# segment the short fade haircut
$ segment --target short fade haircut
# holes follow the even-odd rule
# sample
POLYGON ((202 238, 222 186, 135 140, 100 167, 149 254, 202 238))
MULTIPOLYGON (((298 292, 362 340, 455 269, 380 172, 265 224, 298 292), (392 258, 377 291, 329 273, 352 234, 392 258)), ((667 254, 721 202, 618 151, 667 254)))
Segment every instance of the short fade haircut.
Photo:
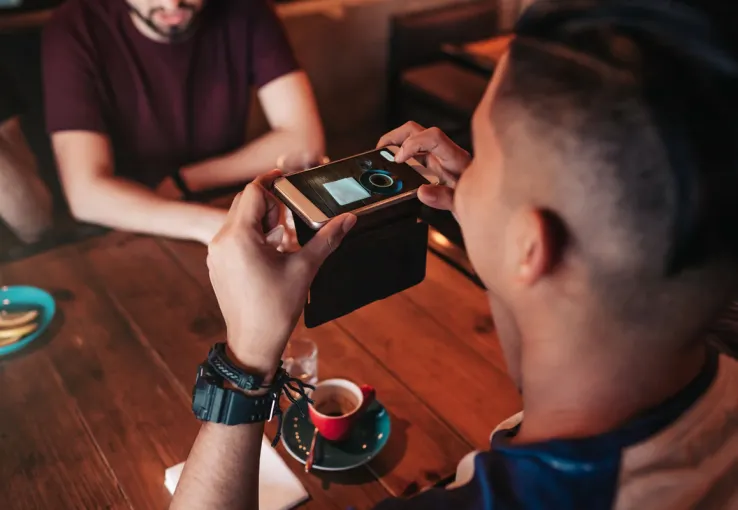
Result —
POLYGON ((738 260, 738 64, 722 44, 712 24, 700 12, 670 0, 628 1, 622 0, 538 0, 521 18, 492 111, 493 123, 501 140, 506 162, 522 158, 515 149, 523 132, 558 155, 560 166, 543 164, 558 174, 550 177, 548 193, 561 195, 549 204, 563 225, 609 293, 621 289, 626 300, 639 290, 627 284, 682 279, 685 273, 713 268, 717 260, 722 269, 738 260))

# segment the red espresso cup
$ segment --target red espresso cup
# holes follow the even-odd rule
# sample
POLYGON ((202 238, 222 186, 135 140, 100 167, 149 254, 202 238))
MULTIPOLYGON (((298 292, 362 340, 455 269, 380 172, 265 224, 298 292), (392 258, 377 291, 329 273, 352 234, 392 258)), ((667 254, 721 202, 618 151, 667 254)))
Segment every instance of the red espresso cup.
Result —
POLYGON ((328 440, 337 441, 345 439, 349 434, 354 426, 375 398, 375 391, 373 387, 366 385, 360 386, 346 379, 329 379, 318 383, 310 396, 314 403, 309 406, 309 413, 312 422, 322 437, 328 440))

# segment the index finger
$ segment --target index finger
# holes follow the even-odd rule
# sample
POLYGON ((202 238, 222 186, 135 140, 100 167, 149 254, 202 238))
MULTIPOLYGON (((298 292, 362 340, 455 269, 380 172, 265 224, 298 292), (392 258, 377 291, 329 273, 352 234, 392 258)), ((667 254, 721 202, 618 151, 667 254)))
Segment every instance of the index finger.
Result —
POLYGON ((452 174, 460 174, 466 167, 470 158, 469 153, 457 145, 446 135, 439 128, 431 128, 408 137, 402 144, 400 149, 395 156, 395 160, 400 164, 419 154, 431 154, 440 162, 443 169, 452 174))
POLYGON ((422 126, 412 121, 410 121, 382 136, 377 144, 377 148, 383 147, 391 145, 401 146, 407 138, 424 130, 422 126))

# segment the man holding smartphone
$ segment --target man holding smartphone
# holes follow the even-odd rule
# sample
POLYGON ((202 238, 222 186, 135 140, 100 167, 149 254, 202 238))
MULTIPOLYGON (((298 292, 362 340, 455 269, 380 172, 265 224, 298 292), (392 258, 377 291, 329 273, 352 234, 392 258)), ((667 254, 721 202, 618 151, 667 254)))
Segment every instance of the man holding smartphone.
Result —
POLYGON ((281 24, 267 0, 231 1, 177 0, 67 0, 44 30, 43 53, 47 124, 71 212, 80 220, 124 230, 209 242, 222 225, 226 212, 206 205, 176 200, 180 195, 243 183, 276 166, 290 172, 322 160, 324 149, 323 131, 308 77, 298 67, 281 24), (272 131, 246 144, 251 91, 255 89, 272 131))
MULTIPOLYGON (((410 123, 384 136, 379 145, 401 145, 396 161, 419 156, 444 179, 446 186, 422 187, 418 197, 430 206, 453 211, 460 224, 469 256, 486 288, 510 374, 523 392, 524 412, 498 426, 488 451, 474 453, 460 464, 456 482, 446 489, 431 489, 409 500, 389 499, 377 509, 600 509, 734 508, 738 506, 738 363, 708 348, 703 334, 737 287, 738 154, 734 148, 738 133, 738 68, 699 13, 668 2, 573 2, 541 0, 522 18, 508 56, 503 60, 473 119, 474 160, 439 131, 410 123)), ((251 184, 235 202, 228 220, 209 248, 211 279, 227 323, 229 348, 243 369, 270 382, 319 266, 356 220, 348 214, 332 219, 303 250, 283 257, 264 238, 280 205, 269 190, 277 174, 270 174, 251 184)), ((205 422, 188 458, 171 509, 257 508, 259 456, 263 426, 260 422, 231 426, 205 422)))

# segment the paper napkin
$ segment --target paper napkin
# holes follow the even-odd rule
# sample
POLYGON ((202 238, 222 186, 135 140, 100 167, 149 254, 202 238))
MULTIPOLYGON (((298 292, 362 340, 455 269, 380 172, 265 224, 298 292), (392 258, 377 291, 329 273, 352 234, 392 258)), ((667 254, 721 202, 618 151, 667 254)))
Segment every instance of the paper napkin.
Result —
MULTIPOLYGON (((259 510, 288 510, 298 505, 308 499, 309 495, 300 481, 292 472, 280 456, 271 446, 270 442, 265 437, 262 442, 259 479, 259 510)), ((184 466, 184 462, 168 468, 165 472, 165 487, 173 494, 182 473, 184 466)))

